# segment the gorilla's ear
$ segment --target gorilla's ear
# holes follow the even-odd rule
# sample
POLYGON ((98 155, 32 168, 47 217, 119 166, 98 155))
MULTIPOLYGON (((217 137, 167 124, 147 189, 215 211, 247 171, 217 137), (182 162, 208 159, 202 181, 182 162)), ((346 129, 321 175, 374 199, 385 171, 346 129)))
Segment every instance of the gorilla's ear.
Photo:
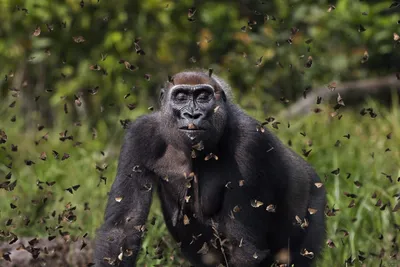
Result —
POLYGON ((160 92, 159 101, 161 105, 164 98, 165 90, 163 87, 160 92))
POLYGON ((223 101, 226 102, 227 98, 225 93, 224 90, 218 90, 220 91, 216 92, 216 99, 218 100, 222 98, 223 101))
POLYGON ((227 100, 227 98, 225 92, 222 90, 221 89, 222 98, 225 103, 227 100))

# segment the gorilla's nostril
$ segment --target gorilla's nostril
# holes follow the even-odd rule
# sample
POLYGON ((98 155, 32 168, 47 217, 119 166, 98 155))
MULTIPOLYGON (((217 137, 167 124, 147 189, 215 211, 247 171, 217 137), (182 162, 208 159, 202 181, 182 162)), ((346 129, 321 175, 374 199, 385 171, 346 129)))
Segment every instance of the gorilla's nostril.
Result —
POLYGON ((202 113, 197 112, 195 113, 183 112, 185 113, 182 113, 183 118, 189 119, 196 120, 202 117, 202 113))
POLYGON ((194 114, 193 115, 193 119, 199 119, 200 118, 202 114, 200 113, 196 113, 194 114))
POLYGON ((189 119, 193 119, 193 115, 192 114, 188 112, 185 112, 181 115, 183 115, 183 118, 189 119))

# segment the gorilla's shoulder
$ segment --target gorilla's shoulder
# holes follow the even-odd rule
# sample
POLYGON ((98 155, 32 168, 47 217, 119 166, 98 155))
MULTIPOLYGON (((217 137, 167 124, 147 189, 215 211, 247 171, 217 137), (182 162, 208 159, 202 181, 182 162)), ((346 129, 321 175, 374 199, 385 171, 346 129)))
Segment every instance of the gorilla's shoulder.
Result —
POLYGON ((154 113, 140 116, 129 124, 128 128, 125 135, 125 143, 129 144, 137 149, 146 151, 151 152, 158 149, 162 144, 162 139, 160 133, 160 129, 159 114, 156 112, 154 113))
POLYGON ((264 126, 264 130, 261 132, 260 121, 244 113, 240 108, 234 112, 236 112, 236 119, 235 124, 237 125, 236 134, 237 143, 241 152, 245 151, 262 158, 266 157, 270 160, 285 161, 291 162, 289 161, 303 162, 303 159, 282 142, 278 137, 268 126, 264 126))
POLYGON ((138 134, 138 132, 147 132, 152 131, 150 132, 158 131, 159 129, 159 118, 158 113, 155 112, 155 113, 143 115, 136 118, 134 121, 130 122, 127 131, 127 135, 138 134))

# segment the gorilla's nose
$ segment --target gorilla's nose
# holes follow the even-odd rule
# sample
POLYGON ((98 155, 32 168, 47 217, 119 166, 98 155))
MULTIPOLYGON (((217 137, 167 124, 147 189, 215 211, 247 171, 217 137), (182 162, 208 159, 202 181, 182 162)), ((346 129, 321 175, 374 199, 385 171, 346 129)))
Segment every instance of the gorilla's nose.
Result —
POLYGON ((203 113, 196 111, 193 112, 185 111, 182 113, 182 117, 187 120, 190 121, 198 122, 199 121, 203 118, 203 113))

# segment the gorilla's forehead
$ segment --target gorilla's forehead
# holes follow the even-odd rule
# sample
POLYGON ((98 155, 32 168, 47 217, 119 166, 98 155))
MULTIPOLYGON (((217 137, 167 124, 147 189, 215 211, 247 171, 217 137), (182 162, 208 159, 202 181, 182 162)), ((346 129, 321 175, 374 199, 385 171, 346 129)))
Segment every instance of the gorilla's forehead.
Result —
POLYGON ((206 84, 210 85, 215 88, 219 85, 215 82, 216 81, 207 75, 207 74, 199 72, 182 72, 173 76, 173 84, 176 85, 182 84, 183 85, 195 85, 206 84))

